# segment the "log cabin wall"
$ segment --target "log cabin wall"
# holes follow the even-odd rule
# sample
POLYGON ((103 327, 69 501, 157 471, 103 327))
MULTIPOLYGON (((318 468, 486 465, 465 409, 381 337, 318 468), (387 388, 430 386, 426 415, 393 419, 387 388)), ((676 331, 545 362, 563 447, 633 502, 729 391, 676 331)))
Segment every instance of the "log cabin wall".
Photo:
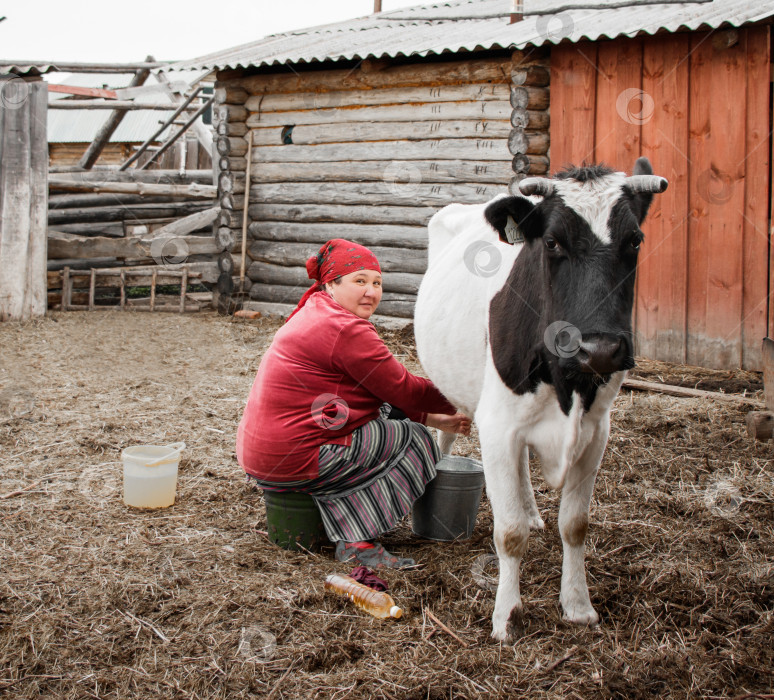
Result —
MULTIPOLYGON (((50 165, 53 167, 76 166, 91 142, 75 143, 49 143, 48 148, 50 165)), ((132 155, 132 147, 141 144, 121 143, 109 143, 104 149, 100 156, 100 165, 113 165, 118 166, 132 155)))
POLYGON ((215 112, 219 161, 220 226, 231 231, 237 253, 241 243, 248 141, 252 137, 251 182, 247 212, 250 297, 289 311, 309 286, 304 262, 329 238, 346 237, 368 246, 377 254, 384 272, 384 294, 378 313, 389 317, 412 318, 415 298, 426 265, 427 221, 439 209, 452 202, 481 203, 508 189, 517 166, 517 177, 547 172, 548 124, 547 73, 520 55, 512 57, 488 57, 459 61, 404 64, 364 61, 353 68, 224 78, 218 77, 215 112))
MULTIPOLYGON (((181 163, 185 170, 197 170, 210 169, 212 165, 211 154, 201 147, 194 135, 186 135, 185 144, 180 140, 151 165, 151 169, 181 169, 181 163)), ((52 142, 48 144, 50 166, 54 167, 77 166, 91 142, 52 142)), ((134 154, 140 143, 122 142, 113 142, 106 145, 100 155, 99 166, 110 165, 119 166, 134 154)), ((144 153, 134 166, 139 167, 146 162, 153 152, 144 153)), ((159 141, 154 146, 159 147, 159 141)))
POLYGON ((770 99, 771 39, 769 26, 755 26, 725 31, 687 33, 591 43, 565 44, 553 48, 551 60, 551 165, 553 171, 568 163, 603 162, 629 173, 637 156, 647 155, 657 173, 669 179, 669 190, 656 197, 644 227, 646 236, 638 265, 635 322, 637 353, 652 359, 723 369, 739 368, 761 369, 761 339, 772 332, 770 294, 770 161, 772 116, 770 99))

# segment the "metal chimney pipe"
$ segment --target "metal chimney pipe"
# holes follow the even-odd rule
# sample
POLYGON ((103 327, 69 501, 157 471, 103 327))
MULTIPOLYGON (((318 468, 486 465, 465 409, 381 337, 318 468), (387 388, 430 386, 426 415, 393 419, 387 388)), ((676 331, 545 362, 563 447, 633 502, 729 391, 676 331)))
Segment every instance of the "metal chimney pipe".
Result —
POLYGON ((382 11, 382 0, 374 0, 374 14, 379 13, 382 11))
POLYGON ((523 19, 523 0, 512 0, 512 3, 510 17, 510 24, 522 21, 523 19))

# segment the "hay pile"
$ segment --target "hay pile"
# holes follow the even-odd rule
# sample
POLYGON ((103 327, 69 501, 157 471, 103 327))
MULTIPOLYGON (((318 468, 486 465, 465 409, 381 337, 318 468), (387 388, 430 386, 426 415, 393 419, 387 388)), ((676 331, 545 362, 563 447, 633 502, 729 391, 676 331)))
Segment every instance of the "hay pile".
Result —
MULTIPOLYGON (((771 696, 774 686, 774 482, 771 445, 750 442, 744 431, 744 408, 707 401, 625 392, 614 407, 612 435, 594 495, 588 544, 588 570, 592 599, 603 621, 598 629, 575 628, 562 622, 558 599, 562 552, 556 525, 558 500, 535 471, 534 483, 546 531, 532 536, 522 572, 525 636, 512 648, 490 641, 492 514, 484 501, 473 539, 453 545, 420 541, 405 524, 382 540, 388 548, 421 562, 417 570, 384 574, 405 614, 400 621, 380 622, 322 591, 325 574, 343 570, 327 552, 313 556, 280 551, 267 541, 261 495, 245 486, 233 454, 235 428, 261 355, 278 325, 270 320, 242 323, 208 314, 192 315, 72 312, 25 325, 0 324, 0 695, 17 698, 396 698, 713 698, 771 696), (120 452, 127 445, 186 441, 176 506, 151 513, 122 506, 120 452), (430 618, 431 613, 455 634, 449 634, 430 618)), ((645 363, 641 377, 684 376, 691 387, 759 391, 760 377, 751 373, 715 373, 645 363)), ((417 371, 410 333, 384 334, 408 366, 417 371)), ((458 443, 460 453, 478 456, 476 434, 458 443)))

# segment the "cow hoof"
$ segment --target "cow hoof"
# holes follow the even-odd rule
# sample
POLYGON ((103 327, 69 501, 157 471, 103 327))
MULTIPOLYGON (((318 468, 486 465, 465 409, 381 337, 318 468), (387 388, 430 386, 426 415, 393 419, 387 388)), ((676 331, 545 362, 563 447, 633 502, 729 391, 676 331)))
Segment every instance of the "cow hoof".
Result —
POLYGON ((509 636, 506 630, 493 630, 490 637, 496 641, 501 642, 507 644, 513 644, 513 640, 509 638, 509 636))
POLYGON ((504 623, 498 623, 493 621, 493 630, 491 636, 494 639, 509 645, 515 644, 518 640, 524 636, 524 625, 522 608, 520 605, 513 608, 504 623))
POLYGON ((563 616, 564 620, 576 625, 596 627, 599 623, 599 616, 593 608, 590 608, 585 610, 577 610, 570 614, 565 612, 563 616))
POLYGON ((534 531, 545 530, 545 524, 543 520, 538 516, 534 516, 529 519, 529 526, 530 530, 534 531))

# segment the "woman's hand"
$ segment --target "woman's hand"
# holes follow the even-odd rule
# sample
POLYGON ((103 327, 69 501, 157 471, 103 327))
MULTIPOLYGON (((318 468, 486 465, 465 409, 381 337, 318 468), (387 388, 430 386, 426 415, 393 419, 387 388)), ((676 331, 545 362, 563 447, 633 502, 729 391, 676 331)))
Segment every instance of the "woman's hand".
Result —
POLYGON ((445 432, 465 435, 466 436, 470 434, 471 424, 471 419, 461 413, 457 413, 453 415, 439 414, 431 413, 427 415, 426 426, 437 428, 445 432))

